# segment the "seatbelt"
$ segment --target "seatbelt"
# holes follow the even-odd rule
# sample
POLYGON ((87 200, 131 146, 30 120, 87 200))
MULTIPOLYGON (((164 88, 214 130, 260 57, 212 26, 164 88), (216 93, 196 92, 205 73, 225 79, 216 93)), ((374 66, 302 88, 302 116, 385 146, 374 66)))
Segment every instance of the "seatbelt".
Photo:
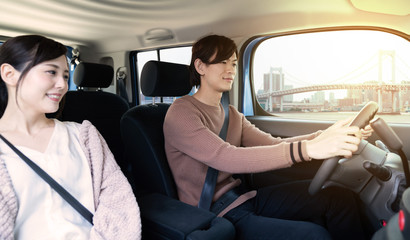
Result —
POLYGON ((126 77, 127 79, 126 68, 124 67, 119 67, 116 72, 117 88, 118 86, 119 95, 127 101, 128 104, 128 101, 129 103, 128 96, 126 89, 126 77))
MULTIPOLYGON (((198 205, 198 207, 206 210, 210 210, 214 193, 215 188, 219 171, 211 167, 208 167, 207 173, 202 191, 200 199, 198 205)), ((221 99, 221 103, 223 107, 225 115, 224 121, 220 132, 219 135, 224 141, 226 141, 227 131, 229 123, 229 92, 227 91, 228 92, 224 92, 221 99)))
POLYGON ((66 201, 80 214, 89 222, 93 225, 93 214, 86 208, 76 199, 58 183, 49 175, 36 164, 21 152, 11 143, 0 134, 0 138, 29 166, 45 181, 66 201))

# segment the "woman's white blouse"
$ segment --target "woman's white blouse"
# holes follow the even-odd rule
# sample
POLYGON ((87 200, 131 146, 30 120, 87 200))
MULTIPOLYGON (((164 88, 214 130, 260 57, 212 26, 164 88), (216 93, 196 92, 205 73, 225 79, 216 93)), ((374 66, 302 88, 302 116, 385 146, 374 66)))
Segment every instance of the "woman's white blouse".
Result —
MULTIPOLYGON (((15 239, 25 240, 26 239, 89 239, 90 230, 92 226, 56 192, 42 179, 12 150, 0 139, 0 157, 5 160, 6 166, 12 181, 17 196, 19 207, 15 227, 15 239)), ((52 136, 45 152, 42 153, 35 150, 20 146, 15 146, 52 177, 89 210, 93 213, 95 212, 91 174, 90 168, 79 141, 79 124, 71 122, 62 122, 55 120, 55 127, 52 136)))

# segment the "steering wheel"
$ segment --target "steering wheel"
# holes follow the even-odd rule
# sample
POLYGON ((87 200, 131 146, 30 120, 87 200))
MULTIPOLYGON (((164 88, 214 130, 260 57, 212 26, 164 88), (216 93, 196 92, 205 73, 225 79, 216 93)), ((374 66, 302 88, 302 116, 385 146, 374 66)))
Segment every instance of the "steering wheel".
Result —
MULTIPOLYGON (((320 167, 314 177, 309 187, 309 193, 314 196, 322 187, 324 183, 335 169, 341 157, 337 156, 325 160, 320 167)), ((367 103, 355 117, 349 125, 350 126, 356 126, 360 128, 364 128, 373 118, 377 112, 378 108, 378 103, 371 101, 367 103)))

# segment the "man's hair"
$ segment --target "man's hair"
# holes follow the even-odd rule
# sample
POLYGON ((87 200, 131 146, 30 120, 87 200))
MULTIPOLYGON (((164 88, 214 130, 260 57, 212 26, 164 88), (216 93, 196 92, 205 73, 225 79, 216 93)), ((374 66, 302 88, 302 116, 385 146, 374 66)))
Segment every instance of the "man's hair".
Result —
POLYGON ((191 86, 200 86, 200 74, 197 72, 194 64, 196 59, 200 59, 203 63, 208 64, 216 64, 228 59, 235 53, 238 55, 237 47, 233 40, 224 36, 216 35, 210 35, 204 37, 200 39, 193 45, 192 49, 192 53, 191 62, 189 67, 190 71, 190 78, 191 86), (211 61, 209 60, 216 54, 215 58, 211 61))

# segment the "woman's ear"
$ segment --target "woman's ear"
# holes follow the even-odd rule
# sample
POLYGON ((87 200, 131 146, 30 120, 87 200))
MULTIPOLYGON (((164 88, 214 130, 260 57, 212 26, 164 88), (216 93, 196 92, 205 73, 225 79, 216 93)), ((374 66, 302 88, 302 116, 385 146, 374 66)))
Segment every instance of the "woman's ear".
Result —
POLYGON ((204 75, 204 69, 203 71, 204 65, 204 63, 198 58, 194 61, 194 65, 196 70, 201 76, 204 75))
POLYGON ((8 85, 14 86, 17 85, 17 84, 20 74, 13 66, 7 63, 5 63, 0 66, 1 77, 4 82, 8 85))

